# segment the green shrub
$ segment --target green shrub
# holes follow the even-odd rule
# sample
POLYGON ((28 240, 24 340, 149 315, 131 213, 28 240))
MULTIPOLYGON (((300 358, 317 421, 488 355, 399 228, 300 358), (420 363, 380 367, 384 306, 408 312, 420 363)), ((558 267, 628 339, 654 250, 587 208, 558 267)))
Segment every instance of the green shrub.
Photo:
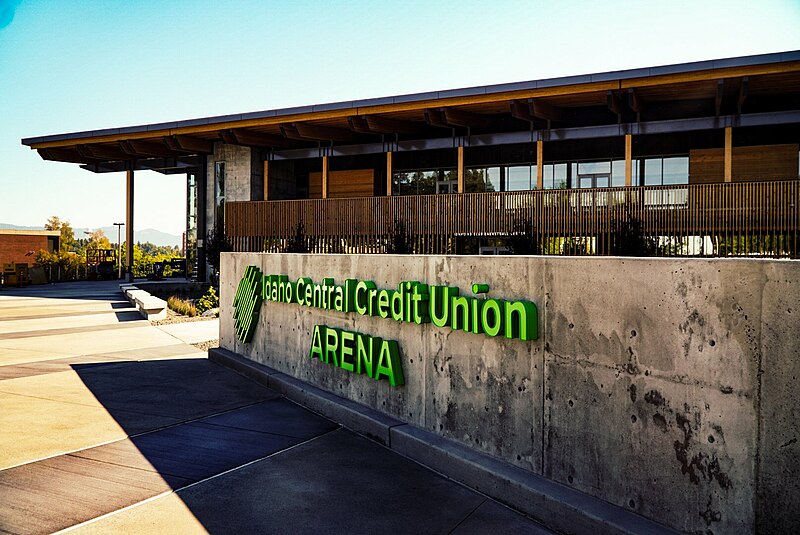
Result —
POLYGON ((172 310, 180 314, 192 317, 196 316, 198 313, 198 309, 190 301, 174 296, 170 296, 167 301, 168 307, 172 310))
POLYGON ((202 313, 208 310, 215 308, 219 306, 219 299, 213 286, 211 286, 206 294, 204 295, 198 300, 196 308, 198 313, 202 313))

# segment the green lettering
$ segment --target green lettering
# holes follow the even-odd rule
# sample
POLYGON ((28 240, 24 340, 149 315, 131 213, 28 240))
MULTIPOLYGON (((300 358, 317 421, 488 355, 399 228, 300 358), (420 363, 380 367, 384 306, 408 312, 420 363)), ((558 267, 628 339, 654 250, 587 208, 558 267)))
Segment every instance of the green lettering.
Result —
POLYGON ((348 371, 353 372, 354 370, 354 363, 347 358, 354 356, 354 347, 355 333, 348 331, 341 331, 340 336, 340 367, 348 371))
POLYGON ((356 374, 366 373, 369 378, 373 378, 373 367, 375 348, 375 340, 380 344, 381 339, 361 334, 357 334, 356 337, 357 354, 356 365, 356 374))
POLYGON ((313 332, 311 350, 310 348, 309 359, 318 358, 323 361, 323 343, 322 341, 326 330, 325 326, 316 325, 313 332))
POLYGON ((329 364, 333 364, 338 367, 340 366, 337 353, 338 353, 339 343, 339 333, 338 329, 328 328, 326 330, 325 337, 324 360, 329 364))
POLYGON ((391 386, 396 386, 404 384, 404 378, 399 357, 399 350, 397 341, 393 340, 383 340, 380 347, 380 351, 377 369, 375 375, 375 379, 379 380, 384 376, 388 378, 391 386))
POLYGON ((472 299, 462 296, 454 296, 451 301, 451 328, 454 330, 462 329, 467 333, 469 330, 469 304, 472 299))
POLYGON ((334 309, 339 312, 344 312, 344 293, 342 287, 336 287, 334 290, 334 309))
POLYGON ((483 331, 487 336, 494 337, 498 335, 501 332, 503 324, 503 316, 501 312, 503 301, 495 299, 487 299, 483 304, 481 311, 481 326, 483 331))
POLYGON ((447 325, 449 321, 451 298, 459 293, 459 288, 442 286, 430 286, 430 308, 429 306, 431 322, 436 326, 441 328, 447 325))
POLYGON ((389 317, 389 305, 392 291, 383 289, 378 291, 378 305, 377 307, 379 316, 384 319, 389 317))
POLYGON ((402 292, 403 284, 401 283, 398 290, 391 295, 391 315, 393 320, 398 321, 403 321, 403 296, 402 292))
POLYGON ((505 337, 510 339, 513 338, 518 338, 522 340, 534 340, 538 338, 538 313, 535 304, 527 301, 514 301, 505 303, 505 337), (513 320, 516 312, 516 322, 513 320))

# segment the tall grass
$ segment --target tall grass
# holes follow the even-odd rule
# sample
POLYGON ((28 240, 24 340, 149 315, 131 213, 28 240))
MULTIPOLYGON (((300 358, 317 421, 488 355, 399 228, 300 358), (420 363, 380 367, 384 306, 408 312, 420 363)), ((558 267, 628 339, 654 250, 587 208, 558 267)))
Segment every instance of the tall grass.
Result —
POLYGON ((193 303, 185 299, 175 296, 170 296, 167 301, 167 304, 170 309, 180 314, 192 317, 197 316, 197 309, 193 303))

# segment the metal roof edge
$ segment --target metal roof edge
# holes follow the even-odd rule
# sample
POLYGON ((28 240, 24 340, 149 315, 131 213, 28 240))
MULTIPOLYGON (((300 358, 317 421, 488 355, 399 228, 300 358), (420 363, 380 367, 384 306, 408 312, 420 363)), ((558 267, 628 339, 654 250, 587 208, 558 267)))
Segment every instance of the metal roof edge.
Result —
POLYGON ((23 138, 20 143, 28 146, 40 143, 127 133, 145 133, 149 131, 163 130, 198 125, 211 125, 234 121, 301 114, 319 111, 336 111, 380 105, 417 102, 427 100, 436 100, 468 95, 488 95, 504 92, 604 81, 621 80, 651 76, 737 67, 741 67, 800 61, 800 50, 788 51, 698 61, 657 66, 541 79, 535 80, 414 93, 383 97, 309 105, 191 119, 88 131, 23 138))

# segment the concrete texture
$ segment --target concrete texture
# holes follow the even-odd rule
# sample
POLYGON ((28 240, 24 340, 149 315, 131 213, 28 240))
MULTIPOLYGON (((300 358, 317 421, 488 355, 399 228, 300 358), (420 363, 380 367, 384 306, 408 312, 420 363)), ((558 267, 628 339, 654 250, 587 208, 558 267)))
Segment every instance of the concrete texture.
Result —
POLYGON ((0 308, 10 302, 31 304, 17 307, 18 317, 29 317, 32 307, 45 311, 52 328, 27 331, 28 320, 6 318, 1 342, 36 341, 49 348, 69 344, 77 354, 66 358, 51 350, 6 349, 0 354, 0 533, 38 534, 73 528, 88 532, 184 533, 189 532, 339 532, 344 525, 356 527, 347 531, 450 532, 457 527, 475 533, 491 528, 502 532, 547 533, 538 524, 422 467, 281 397, 278 393, 206 359, 204 354, 143 321, 113 323, 128 304, 119 305, 117 292, 105 292, 106 283, 51 286, 0 293, 0 308), (139 347, 116 349, 102 339, 134 330, 141 339, 139 347), (49 303, 48 295, 70 294, 65 303, 49 303), (104 314, 72 314, 105 304, 104 314), (63 313, 71 320, 66 327, 60 321, 63 313))
POLYGON ((181 342, 188 344, 194 344, 219 339, 219 319, 209 319, 211 320, 161 325, 157 326, 160 330, 172 336, 181 342))
POLYGON ((214 348, 209 350, 209 358, 285 395, 289 399, 366 436, 415 461, 449 478, 485 493, 519 511, 526 513, 551 529, 566 534, 583 534, 614 535, 670 533, 674 532, 643 517, 494 458, 436 434, 387 416, 375 410, 321 390, 314 386, 256 363, 224 349, 214 348))
MULTIPOLYGON (((203 484, 178 490, 176 494, 201 522, 203 529, 213 533, 252 532, 253 503, 260 504, 260 532, 282 534, 317 532, 330 533, 453 533, 463 528, 463 533, 487 533, 490 528, 503 533, 550 533, 517 513, 510 511, 478 494, 451 482, 351 432, 341 429, 316 438, 287 451, 218 477, 203 484)), ((170 531, 175 522, 170 515, 178 515, 178 525, 185 525, 186 513, 174 499, 162 498, 84 526, 76 532, 93 533, 128 531, 144 524, 151 531, 170 531)))
POLYGON ((221 296, 221 346, 279 371, 386 414, 680 530, 706 532, 794 531, 800 515, 790 504, 799 502, 797 450, 800 425, 794 417, 800 403, 793 389, 798 359, 793 334, 798 332, 797 305, 800 300, 800 262, 758 260, 568 258, 224 254, 221 296), (500 339, 280 303, 264 302, 254 344, 240 344, 232 334, 231 300, 246 265, 258 265, 264 273, 299 277, 373 280, 379 288, 394 288, 403 280, 458 286, 467 295, 472 282, 490 283, 490 297, 531 299, 540 307, 540 339, 534 342, 500 339), (316 323, 399 340, 406 386, 394 388, 306 358, 312 331, 316 323))

